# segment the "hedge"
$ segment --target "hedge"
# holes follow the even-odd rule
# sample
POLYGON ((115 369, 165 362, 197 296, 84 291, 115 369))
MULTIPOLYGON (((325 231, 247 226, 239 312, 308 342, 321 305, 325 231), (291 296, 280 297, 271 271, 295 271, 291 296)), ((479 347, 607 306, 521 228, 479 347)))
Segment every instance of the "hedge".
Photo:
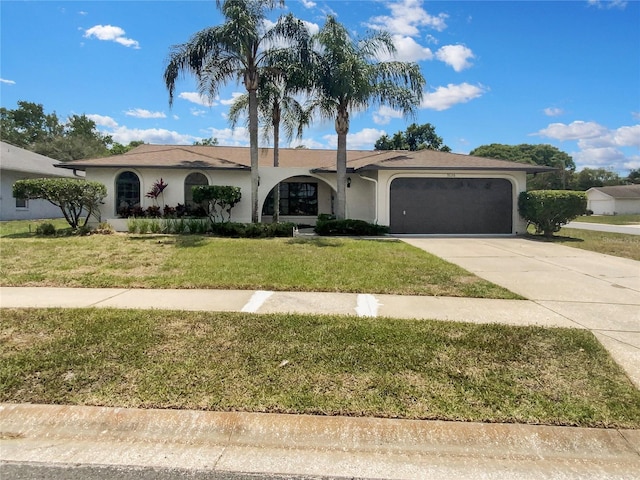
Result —
POLYGON ((518 205, 520 215, 530 224, 534 225, 537 233, 550 237, 564 225, 586 212, 587 202, 586 192, 582 192, 559 190, 535 190, 519 194, 518 205))

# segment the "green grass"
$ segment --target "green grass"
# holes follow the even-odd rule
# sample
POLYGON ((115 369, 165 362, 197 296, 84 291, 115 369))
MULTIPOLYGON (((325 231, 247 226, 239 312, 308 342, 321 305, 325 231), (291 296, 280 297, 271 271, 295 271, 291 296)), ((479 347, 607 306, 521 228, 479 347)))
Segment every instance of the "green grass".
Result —
POLYGON ((210 313, 92 309, 4 310, 0 327, 0 401, 81 405, 338 415, 631 428, 640 428, 640 394, 589 331, 573 329, 479 325, 450 322, 293 315, 256 315, 237 313, 210 313))
POLYGON ((23 237, 29 237, 34 234, 38 225, 45 223, 51 223, 58 230, 63 230, 70 229, 69 225, 64 218, 60 219, 44 219, 28 220, 6 221, 0 222, 0 237, 12 237, 16 238, 23 237))
POLYGON ((582 216, 576 219, 575 222, 597 223, 615 225, 623 225, 640 224, 640 214, 626 214, 622 215, 600 215, 582 216))
POLYGON ((260 289, 292 291, 356 292, 498 298, 521 298, 507 290, 477 277, 461 268, 400 241, 392 240, 360 240, 333 238, 230 239, 196 236, 102 235, 43 238, 21 233, 0 237, 2 263, 0 267, 0 284, 7 286, 53 286, 86 287, 260 289))
POLYGON ((530 238, 541 241, 550 242, 572 247, 620 257, 640 261, 640 235, 635 235, 604 232, 577 229, 563 228, 551 238, 546 238, 541 235, 531 235, 533 229, 529 228, 530 238))

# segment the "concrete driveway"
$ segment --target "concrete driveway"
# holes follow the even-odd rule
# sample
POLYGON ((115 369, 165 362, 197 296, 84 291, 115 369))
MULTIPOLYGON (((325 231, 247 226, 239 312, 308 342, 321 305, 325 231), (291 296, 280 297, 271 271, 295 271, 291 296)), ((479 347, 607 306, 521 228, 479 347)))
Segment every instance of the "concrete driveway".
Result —
POLYGON ((406 242, 460 266, 477 275, 523 296, 540 306, 592 331, 613 357, 625 370, 634 383, 640 387, 640 262, 559 245, 518 238, 401 238, 406 242))

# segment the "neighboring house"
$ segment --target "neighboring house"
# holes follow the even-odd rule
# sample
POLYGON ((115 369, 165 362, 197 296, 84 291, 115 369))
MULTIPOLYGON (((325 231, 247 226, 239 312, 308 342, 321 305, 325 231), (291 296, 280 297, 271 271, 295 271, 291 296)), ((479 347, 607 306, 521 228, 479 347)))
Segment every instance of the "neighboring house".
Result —
MULTIPOLYGON (((347 217, 390 226, 391 233, 460 234, 516 234, 526 232, 526 223, 517 212, 517 195, 526 189, 526 173, 541 173, 554 170, 548 167, 429 150, 415 151, 353 151, 348 151, 347 172, 347 217)), ((249 222, 251 218, 249 149, 244 147, 142 145, 122 155, 63 164, 59 167, 85 170, 87 179, 104 183, 109 191, 100 215, 120 230, 126 230, 126 222, 117 220, 120 207, 151 206, 154 200, 144 196, 161 177, 168 186, 159 200, 160 207, 191 203, 191 188, 196 185, 233 185, 241 188, 242 200, 232 211, 232 221, 249 222)), ((280 149, 279 168, 272 167, 272 149, 260 149, 260 169, 259 202, 262 222, 270 222, 273 209, 273 189, 279 182, 281 191, 281 221, 292 221, 299 224, 314 225, 318 214, 333 214, 336 185, 336 150, 280 149)))
POLYGON ((640 214, 640 185, 621 185, 623 186, 592 187, 586 191, 587 199, 587 208, 595 214, 602 215, 631 214, 640 214))
POLYGON ((62 162, 12 145, 4 142, 0 142, 0 220, 11 220, 55 218, 64 216, 59 208, 44 200, 33 200, 17 199, 13 197, 12 190, 13 185, 17 180, 34 178, 57 177, 71 177, 76 178, 80 175, 84 176, 84 172, 76 172, 54 168, 62 162))

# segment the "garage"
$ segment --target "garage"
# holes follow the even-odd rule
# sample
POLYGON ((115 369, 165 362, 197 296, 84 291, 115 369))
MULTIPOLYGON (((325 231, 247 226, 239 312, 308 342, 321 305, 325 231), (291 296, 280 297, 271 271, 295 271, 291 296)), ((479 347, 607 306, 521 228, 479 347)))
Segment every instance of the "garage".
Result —
POLYGON ((393 179, 390 185, 390 232, 400 234, 511 234, 513 230, 513 187, 509 180, 501 178, 449 178, 402 177, 393 179))

